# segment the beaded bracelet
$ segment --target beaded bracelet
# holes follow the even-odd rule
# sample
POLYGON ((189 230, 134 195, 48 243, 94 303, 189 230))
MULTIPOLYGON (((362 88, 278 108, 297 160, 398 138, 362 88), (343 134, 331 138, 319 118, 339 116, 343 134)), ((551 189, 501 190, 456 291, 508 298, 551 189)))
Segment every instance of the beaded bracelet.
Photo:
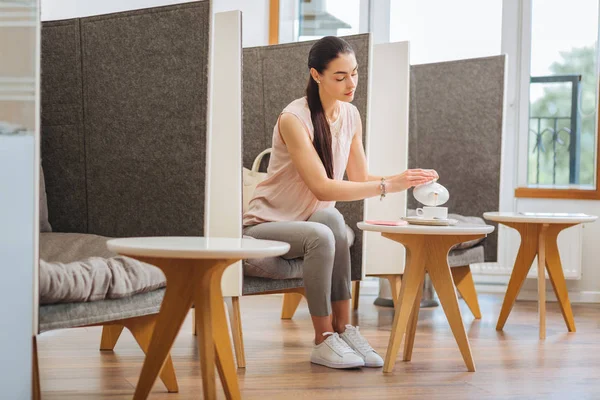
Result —
POLYGON ((381 180, 380 187, 381 191, 380 200, 381 202, 385 196, 386 197, 387 192, 386 189, 386 181, 385 177, 382 177, 381 180))

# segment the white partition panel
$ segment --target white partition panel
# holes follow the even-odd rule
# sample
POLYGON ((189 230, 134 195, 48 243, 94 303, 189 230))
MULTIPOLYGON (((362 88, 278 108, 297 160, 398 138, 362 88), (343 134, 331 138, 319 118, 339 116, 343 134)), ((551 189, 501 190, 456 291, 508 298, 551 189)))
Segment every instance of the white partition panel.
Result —
MULTIPOLYGON (((410 72, 409 52, 409 42, 374 44, 372 59, 369 120, 366 150, 370 174, 387 176, 399 173, 407 169, 408 161, 409 95, 410 72)), ((368 275, 397 274, 404 272, 405 248, 400 245, 382 237, 379 233, 365 231, 363 247, 363 274, 368 275)), ((405 215, 407 206, 406 199, 406 192, 390 194, 382 201, 378 197, 365 200, 365 219, 396 220, 405 215)))
MULTIPOLYGON (((209 122, 207 138, 207 154, 205 218, 205 231, 207 237, 225 237, 242 238, 242 153, 242 56, 241 33, 241 12, 235 11, 214 14, 212 32, 209 91, 209 122)), ((242 296, 242 274, 241 261, 227 268, 223 277, 222 286, 224 296, 242 296)))
POLYGON ((0 2, 0 260, 0 270, 3 278, 0 293, 0 342, 3 343, 0 372, 1 392, 0 399, 31 399, 32 359, 32 338, 37 332, 37 256, 39 229, 38 211, 39 171, 39 33, 38 0, 0 2))

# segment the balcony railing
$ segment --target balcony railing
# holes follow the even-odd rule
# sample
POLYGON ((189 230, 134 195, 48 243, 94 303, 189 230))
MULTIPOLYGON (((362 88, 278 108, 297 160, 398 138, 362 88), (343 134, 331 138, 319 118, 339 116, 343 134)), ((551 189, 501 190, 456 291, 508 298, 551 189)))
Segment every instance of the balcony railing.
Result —
POLYGON ((531 77, 530 83, 571 83, 571 110, 569 116, 530 116, 530 134, 535 135, 535 144, 533 150, 536 155, 536 181, 531 183, 540 184, 540 163, 541 154, 550 150, 545 147, 549 137, 552 150, 552 184, 556 185, 557 162, 559 153, 568 152, 569 184, 579 184, 581 149, 581 117, 578 111, 581 87, 581 75, 574 74, 572 75, 561 75, 553 76, 531 77), (567 127, 559 122, 566 119, 570 122, 567 127))

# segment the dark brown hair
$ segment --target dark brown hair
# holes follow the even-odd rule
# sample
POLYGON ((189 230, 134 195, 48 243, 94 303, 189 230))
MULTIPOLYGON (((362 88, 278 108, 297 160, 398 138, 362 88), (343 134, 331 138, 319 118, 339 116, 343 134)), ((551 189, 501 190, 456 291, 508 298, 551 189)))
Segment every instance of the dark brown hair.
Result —
MULTIPOLYGON (((314 135, 313 144, 325 168, 328 178, 333 179, 334 173, 333 168, 332 141, 331 133, 319 95, 319 88, 317 83, 310 75, 306 91, 306 95, 314 130, 314 135)), ((352 47, 344 40, 340 38, 332 36, 326 36, 316 42, 312 47, 309 53, 308 62, 309 71, 312 67, 321 74, 327 67, 329 63, 341 54, 355 53, 352 47)))

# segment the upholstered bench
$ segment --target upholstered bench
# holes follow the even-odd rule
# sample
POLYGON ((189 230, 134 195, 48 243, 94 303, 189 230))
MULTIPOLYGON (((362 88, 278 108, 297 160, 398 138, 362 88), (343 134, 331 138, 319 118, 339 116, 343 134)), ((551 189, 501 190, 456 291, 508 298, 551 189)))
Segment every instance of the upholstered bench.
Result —
MULTIPOLYGON (((163 274, 158 268, 127 257, 118 256, 107 249, 106 244, 108 238, 92 234, 70 233, 54 233, 49 222, 43 171, 40 172, 40 226, 39 311, 39 333, 60 329, 93 326, 104 326, 100 350, 112 350, 123 328, 128 328, 144 352, 147 349, 156 318, 164 296, 165 278, 163 274)), ((169 392, 178 392, 178 386, 170 355, 161 373, 161 378, 169 392)))
MULTIPOLYGON (((41 34, 41 159, 47 186, 40 193, 41 241, 40 294, 39 333, 53 329, 103 325, 101 349, 113 349, 124 326, 129 329, 143 350, 147 350, 164 292, 164 277, 154 267, 109 253, 104 246, 107 237, 156 236, 202 236, 204 232, 204 213, 208 101, 212 11, 208 0, 79 18, 42 22, 41 34)), ((170 356, 160 374, 169 391, 178 391, 170 356)))

